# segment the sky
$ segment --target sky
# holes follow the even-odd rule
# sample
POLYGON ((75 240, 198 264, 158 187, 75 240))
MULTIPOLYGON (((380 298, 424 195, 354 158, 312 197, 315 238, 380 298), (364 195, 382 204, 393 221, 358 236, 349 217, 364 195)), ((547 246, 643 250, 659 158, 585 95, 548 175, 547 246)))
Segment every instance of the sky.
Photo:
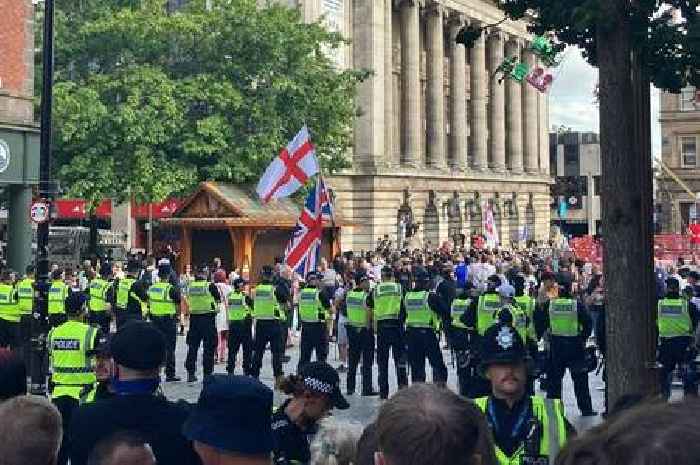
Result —
MULTIPOLYGON (((561 125, 569 127, 573 130, 599 132, 599 120, 598 107, 595 103, 593 92, 598 81, 598 70, 587 63, 581 54, 580 48, 570 47, 564 51, 562 64, 554 72, 554 79, 550 92, 550 125, 557 127, 561 125)), ((652 146, 652 152, 654 156, 660 155, 660 126, 658 122, 659 100, 659 91, 652 88, 651 98, 652 146)))

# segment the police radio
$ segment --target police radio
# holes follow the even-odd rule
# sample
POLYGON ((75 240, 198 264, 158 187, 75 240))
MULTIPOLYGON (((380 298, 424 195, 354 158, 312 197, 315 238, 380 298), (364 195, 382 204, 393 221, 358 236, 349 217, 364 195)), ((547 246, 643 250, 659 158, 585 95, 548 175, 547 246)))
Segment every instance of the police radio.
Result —
POLYGON ((522 459, 522 465, 549 465, 549 458, 546 456, 540 455, 540 447, 542 435, 542 426, 539 420, 533 417, 528 421, 528 432, 524 444, 524 453, 522 459))

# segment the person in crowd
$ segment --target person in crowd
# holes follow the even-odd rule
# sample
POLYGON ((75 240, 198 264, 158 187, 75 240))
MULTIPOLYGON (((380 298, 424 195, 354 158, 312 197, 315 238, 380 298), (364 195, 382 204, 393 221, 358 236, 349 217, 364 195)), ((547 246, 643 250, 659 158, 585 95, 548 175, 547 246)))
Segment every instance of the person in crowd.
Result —
POLYGON ((89 296, 88 305, 88 321, 91 325, 99 327, 104 334, 110 333, 111 316, 110 316, 113 287, 113 283, 111 280, 111 266, 102 266, 100 269, 100 276, 90 280, 87 290, 89 296))
POLYGON ((217 354, 215 358, 215 363, 223 363, 227 361, 227 351, 229 326, 228 311, 228 296, 233 290, 232 286, 228 284, 225 270, 218 270, 213 275, 213 281, 219 292, 221 299, 217 305, 218 309, 216 317, 216 328, 218 336, 217 354))
POLYGON ((252 375, 252 352, 253 348, 252 329, 252 313, 253 301, 247 294, 244 289, 246 282, 241 277, 233 282, 233 289, 228 295, 226 299, 227 303, 227 317, 229 325, 228 336, 228 349, 227 372, 234 375, 237 355, 240 347, 242 351, 242 370, 245 375, 252 375))
POLYGON ((336 420, 331 417, 320 421, 318 431, 310 445, 311 458, 310 465, 355 465, 355 459, 357 451, 357 444, 363 430, 359 423, 339 420, 336 420))
POLYGON ((285 293, 290 296, 286 302, 279 304, 280 311, 284 318, 280 319, 282 343, 282 355, 281 357, 282 363, 288 363, 292 358, 286 354, 287 348, 294 347, 290 335, 293 326, 295 301, 293 299, 299 297, 298 287, 299 279, 293 275, 291 268, 284 263, 282 257, 276 258, 276 266, 273 275, 273 285, 280 288, 280 294, 285 293))
MULTIPOLYGON (((165 361, 165 366, 166 382, 177 382, 182 379, 176 375, 176 367, 175 354, 177 335, 177 316, 182 298, 181 293, 178 287, 169 282, 170 272, 169 265, 165 265, 158 268, 158 277, 159 281, 151 285, 147 291, 146 300, 149 304, 149 311, 150 319, 154 326, 164 335, 166 344, 165 361)), ((130 297, 135 292, 131 291, 130 297)))
POLYGON ((65 322, 67 319, 65 307, 69 292, 69 288, 64 279, 65 274, 63 270, 57 269, 51 272, 51 285, 49 289, 48 304, 48 311, 49 325, 53 328, 58 326, 65 322))
POLYGON ((203 465, 270 465, 273 446, 273 437, 270 419, 273 403, 273 393, 271 389, 251 377, 215 374, 206 378, 199 399, 190 416, 183 426, 183 435, 194 443, 194 447, 201 460, 203 465))
POLYGON ((299 308, 298 313, 302 328, 298 366, 297 371, 311 360, 312 353, 315 352, 316 361, 326 361, 328 353, 328 330, 327 323, 330 315, 332 294, 330 294, 330 289, 319 287, 322 276, 315 272, 309 272, 306 277, 306 284, 299 294, 299 308))
POLYGON ((151 446, 138 435, 128 431, 120 431, 104 439, 97 443, 88 458, 87 465, 156 465, 156 460, 151 446))
POLYGON ((27 371, 24 361, 17 354, 6 348, 0 348, 0 402, 16 396, 20 396, 27 393, 27 371))
POLYGON ((190 325, 186 340, 188 348, 185 364, 185 368, 187 372, 187 382, 196 382, 196 362, 200 344, 203 346, 202 364, 205 377, 213 372, 217 350, 218 338, 216 325, 217 313, 219 311, 218 304, 223 300, 219 292, 219 288, 214 283, 207 281, 207 268, 202 268, 195 274, 195 281, 189 285, 187 298, 190 316, 190 325))
POLYGON ((350 407, 340 390, 339 376, 334 368, 324 362, 310 362, 302 367, 298 375, 291 375, 286 377, 281 384, 283 392, 291 396, 272 414, 273 451, 275 464, 282 465, 290 465, 294 463, 308 464, 311 457, 309 442, 317 432, 319 420, 323 418, 334 408, 342 410, 350 407))
POLYGON ((375 465, 496 465, 490 435, 483 416, 475 406, 467 400, 450 391, 433 385, 417 384, 398 392, 381 407, 376 422, 378 445, 378 451, 375 455, 375 465))
POLYGON ((122 326, 110 341, 110 348, 114 362, 114 373, 112 381, 114 397, 81 406, 74 414, 68 431, 71 465, 85 465, 90 453, 97 443, 119 431, 131 431, 139 435, 146 442, 151 445, 158 464, 200 465, 200 461, 191 444, 180 431, 189 413, 185 405, 168 401, 160 392, 160 367, 165 362, 166 342, 164 335, 152 322, 133 321, 122 326))
POLYGON ((10 347, 14 349, 18 349, 20 345, 19 336, 19 329, 21 317, 18 294, 14 284, 14 280, 11 273, 7 270, 0 273, 0 347, 10 347))
POLYGON ((140 269, 137 264, 133 262, 129 262, 126 271, 126 276, 116 279, 114 283, 114 289, 116 289, 114 300, 115 315, 117 330, 129 320, 142 320, 144 309, 148 307, 148 286, 144 279, 138 279, 140 269))
POLYGON ((369 279, 364 271, 356 273, 354 281, 355 287, 345 294, 344 307, 347 312, 347 319, 346 328, 349 340, 349 356, 346 386, 348 395, 355 395, 356 377, 358 363, 362 360, 362 396, 372 396, 377 394, 373 388, 373 371, 375 343, 374 332, 372 326, 374 302, 370 287, 369 279))
POLYGON ((472 297, 470 292, 473 288, 471 282, 466 282, 465 287, 457 289, 457 293, 455 298, 451 304, 451 317, 448 328, 448 336, 449 344, 454 352, 457 366, 458 386, 460 395, 469 396, 470 380, 475 374, 470 373, 471 368, 469 346, 470 331, 462 320, 462 316, 468 311, 472 301, 472 297))
POLYGON ((375 454, 379 451, 378 447, 377 426, 376 421, 374 421, 366 426, 357 442, 356 453, 353 463, 355 465, 375 465, 375 454))
POLYGON ((43 397, 35 396, 17 396, 0 403, 0 459, 0 464, 5 465, 56 465, 59 450, 62 440, 63 431, 61 415, 55 406, 43 397))
POLYGON ((88 356, 93 357, 94 363, 94 371, 96 382, 88 393, 81 398, 81 404, 83 404, 113 397, 114 393, 111 382, 114 374, 113 369, 113 362, 110 349, 110 335, 102 333, 100 337, 96 341, 94 350, 88 351, 88 356))
POLYGON ((348 320, 347 309, 345 299, 347 292, 352 289, 351 283, 347 283, 346 286, 337 286, 334 293, 333 306, 335 313, 334 321, 336 330, 336 341, 338 349, 338 356, 340 363, 338 370, 339 373, 345 373, 347 369, 349 344, 348 335, 348 320))

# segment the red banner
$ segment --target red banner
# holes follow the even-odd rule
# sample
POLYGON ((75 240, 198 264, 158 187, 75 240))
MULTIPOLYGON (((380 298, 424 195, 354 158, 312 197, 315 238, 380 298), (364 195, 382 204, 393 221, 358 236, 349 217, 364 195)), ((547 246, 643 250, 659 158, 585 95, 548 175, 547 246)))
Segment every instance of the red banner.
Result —
MULTIPOLYGON (((53 201, 53 203, 58 219, 86 219, 88 214, 88 204, 85 200, 77 199, 61 199, 53 201)), ((112 204, 111 200, 103 200, 96 208, 95 213, 98 218, 106 219, 111 218, 112 212, 112 204)))
POLYGON ((602 246, 600 242, 594 240, 592 236, 588 235, 586 236, 574 238, 570 240, 569 244, 575 256, 584 261, 594 263, 602 261, 603 252, 602 251, 602 246))
POLYGON ((148 219, 152 216, 153 219, 158 219, 171 217, 180 206, 182 204, 182 200, 173 198, 161 202, 141 204, 132 203, 132 217, 136 219, 148 219), (150 208, 150 215, 149 212, 149 206, 150 208))

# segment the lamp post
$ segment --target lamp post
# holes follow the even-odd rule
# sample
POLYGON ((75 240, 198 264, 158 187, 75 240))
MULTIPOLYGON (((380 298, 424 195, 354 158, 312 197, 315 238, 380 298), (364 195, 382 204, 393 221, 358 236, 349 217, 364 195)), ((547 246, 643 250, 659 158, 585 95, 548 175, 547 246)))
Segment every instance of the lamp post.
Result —
MULTIPOLYGON (((49 221, 38 224, 37 237, 37 253, 36 262, 37 278, 33 309, 33 316, 31 326, 31 341, 32 353, 30 369, 31 381, 31 393, 42 394, 46 392, 46 336, 48 311, 49 267, 48 245, 49 239, 49 221)), ((43 47, 43 55, 41 113, 39 184, 39 194, 40 198, 50 204, 54 194, 51 181, 51 156, 52 110, 53 63, 53 33, 54 7, 53 0, 44 0, 43 47)))

